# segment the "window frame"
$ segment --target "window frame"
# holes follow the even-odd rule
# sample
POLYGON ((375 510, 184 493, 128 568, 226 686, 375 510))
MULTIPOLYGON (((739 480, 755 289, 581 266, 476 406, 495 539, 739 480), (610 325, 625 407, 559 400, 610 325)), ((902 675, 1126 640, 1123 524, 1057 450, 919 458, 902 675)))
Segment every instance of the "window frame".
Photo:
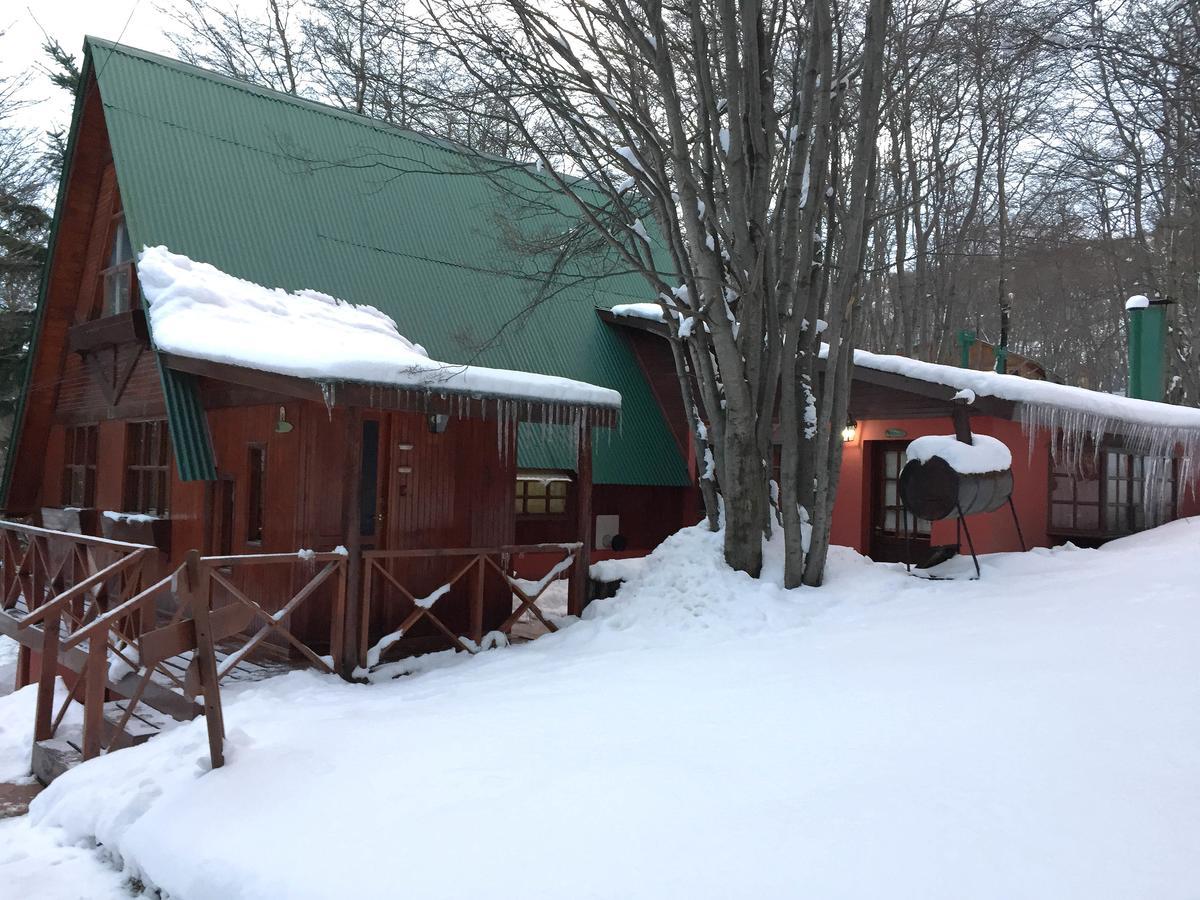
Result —
MULTIPOLYGON (((877 492, 876 502, 872 503, 873 511, 871 527, 879 534, 889 538, 904 538, 907 534, 911 539, 930 540, 932 531, 932 523, 918 517, 904 507, 899 488, 900 475, 908 461, 906 448, 896 446, 880 446, 873 451, 881 455, 878 466, 879 477, 873 489, 877 492), (897 454, 895 474, 888 472, 888 454, 897 454), (893 486, 894 501, 888 502, 888 486, 893 486), (894 527, 888 527, 888 513, 894 514, 894 527), (908 532, 904 529, 907 520, 908 532)), ((879 442, 886 445, 894 442, 879 442)))
POLYGON ((141 299, 138 289, 131 242, 130 244, 130 258, 113 263, 112 258, 119 235, 124 230, 126 241, 129 241, 128 232, 123 209, 113 214, 108 231, 106 262, 105 266, 100 272, 99 318, 117 315, 141 308, 141 299), (124 309, 111 309, 109 301, 109 288, 110 280, 119 273, 123 273, 126 281, 127 301, 124 309))
POLYGON ((541 520, 565 519, 569 516, 574 479, 564 473, 527 471, 517 474, 514 484, 514 512, 517 518, 541 520), (528 509, 530 502, 544 501, 545 508, 540 511, 528 509), (545 487, 542 493, 528 491, 531 484, 545 487), (561 501, 561 509, 551 509, 552 501, 561 501), (562 488, 561 495, 552 492, 552 488, 556 490, 561 484, 562 488))
MULTIPOLYGON (((1175 518, 1178 513, 1179 485, 1178 459, 1169 459, 1170 470, 1166 477, 1170 483, 1170 496, 1161 512, 1166 517, 1159 521, 1147 522, 1143 493, 1146 485, 1146 457, 1113 443, 1101 443, 1093 477, 1081 478, 1086 472, 1066 470, 1057 466, 1052 452, 1048 461, 1047 533, 1054 536, 1077 537, 1108 540, 1134 534, 1175 518), (1096 510, 1096 528, 1078 527, 1079 506, 1096 510), (1063 477, 1070 478, 1071 500, 1055 499, 1056 480, 1063 477), (1080 482, 1096 482, 1095 500, 1078 501, 1080 482), (1073 510, 1069 526, 1055 524, 1055 507, 1069 506, 1073 510), (1109 463, 1118 459, 1122 471, 1112 472, 1109 463), (1113 527, 1110 512, 1116 510, 1115 518, 1123 520, 1118 526, 1113 527)), ((1081 457, 1091 465, 1092 446, 1084 446, 1081 457)))
POLYGON ((124 512, 145 514, 164 519, 169 518, 171 483, 170 470, 172 457, 166 419, 141 419, 128 421, 126 425, 126 435, 123 498, 124 512), (141 452, 146 445, 146 432, 155 438, 148 453, 141 452))
POLYGON ((245 544, 252 546, 261 547, 264 541, 265 528, 267 449, 265 444, 253 442, 247 445, 247 475, 245 544), (255 462, 256 454, 261 462, 256 469, 255 462))
POLYGON ((97 422, 88 424, 67 426, 65 430, 64 449, 63 481, 60 493, 63 507, 82 508, 93 508, 95 504, 96 480, 98 468, 98 442, 99 430, 97 422), (76 499, 75 491, 78 475, 82 475, 83 495, 81 499, 76 499), (84 446, 81 461, 78 452, 80 432, 83 432, 84 446))

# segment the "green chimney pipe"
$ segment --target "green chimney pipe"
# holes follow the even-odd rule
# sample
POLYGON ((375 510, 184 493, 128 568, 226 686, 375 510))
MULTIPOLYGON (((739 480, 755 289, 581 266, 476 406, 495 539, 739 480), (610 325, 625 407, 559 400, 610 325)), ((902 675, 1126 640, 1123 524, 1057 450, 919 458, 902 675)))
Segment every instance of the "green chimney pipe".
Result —
POLYGON ((1167 333, 1166 309, 1168 301, 1157 299, 1152 301, 1142 294, 1130 297, 1126 304, 1128 323, 1128 357, 1129 373, 1128 396, 1139 399, 1163 401, 1165 397, 1165 353, 1167 333))
POLYGON ((976 332, 972 330, 964 330, 958 331, 958 341, 960 345, 961 355, 961 360, 960 364, 962 368, 970 368, 970 349, 977 339, 976 332))

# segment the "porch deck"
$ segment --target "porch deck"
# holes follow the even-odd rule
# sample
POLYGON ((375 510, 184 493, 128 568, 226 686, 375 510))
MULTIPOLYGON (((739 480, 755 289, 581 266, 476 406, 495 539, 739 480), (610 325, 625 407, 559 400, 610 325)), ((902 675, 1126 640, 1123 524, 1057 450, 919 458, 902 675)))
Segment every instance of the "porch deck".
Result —
POLYGON ((472 653, 498 642, 492 633, 526 641, 557 627, 536 605, 554 582, 570 570, 570 604, 579 605, 584 585, 579 543, 473 548, 363 552, 357 560, 345 550, 204 557, 191 550, 184 563, 162 576, 162 559, 148 546, 0 521, 0 632, 21 644, 18 683, 38 683, 34 756, 46 781, 71 763, 148 739, 167 722, 206 716, 213 767, 224 762, 220 686, 259 681, 303 667, 360 679, 373 667, 405 654, 404 641, 420 624, 445 646, 472 653), (415 592, 406 581, 407 565, 421 560, 448 564, 454 573, 429 592, 430 571, 422 571, 425 587, 415 592), (510 570, 511 561, 516 554, 547 556, 549 572, 538 582, 521 581, 510 570), (83 728, 59 731, 72 702, 83 706, 83 728), (371 609, 377 622, 394 623, 372 646, 371 609), (67 699, 56 705, 55 686, 61 675, 67 681, 67 699), (248 577, 266 571, 275 577, 248 577), (505 600, 498 613, 494 600, 505 600))

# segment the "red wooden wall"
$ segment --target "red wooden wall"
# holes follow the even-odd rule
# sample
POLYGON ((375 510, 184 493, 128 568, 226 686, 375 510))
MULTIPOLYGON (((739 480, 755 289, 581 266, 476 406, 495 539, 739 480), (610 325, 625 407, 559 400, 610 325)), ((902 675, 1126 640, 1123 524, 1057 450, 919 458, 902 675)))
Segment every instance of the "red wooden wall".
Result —
MULTIPOLYGON (((930 434, 953 434, 953 422, 948 418, 879 419, 859 422, 857 437, 843 446, 843 460, 833 519, 832 543, 850 547, 866 555, 870 546, 870 467, 868 459, 873 442, 896 439, 887 437, 887 430, 903 431, 903 441, 930 434)), ((973 416, 970 423, 974 432, 993 436, 1003 441, 1012 452, 1014 488, 1013 499, 1027 546, 1051 546, 1047 532, 1048 516, 1049 443, 1043 435, 1036 440, 1031 457, 1028 439, 1017 422, 991 417, 973 416)), ((1020 544, 1011 520, 1011 514, 1006 506, 994 512, 970 517, 968 524, 978 553, 1020 550, 1020 544)), ((931 540, 934 545, 954 543, 955 521, 934 522, 931 540)))

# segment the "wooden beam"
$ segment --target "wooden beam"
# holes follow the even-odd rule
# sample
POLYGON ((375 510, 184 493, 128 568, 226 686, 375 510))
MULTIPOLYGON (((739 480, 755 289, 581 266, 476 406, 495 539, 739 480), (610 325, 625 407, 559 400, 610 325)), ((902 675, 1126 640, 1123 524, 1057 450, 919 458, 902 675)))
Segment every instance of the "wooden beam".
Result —
POLYGON ((616 427, 619 419, 619 408, 544 401, 529 398, 477 396, 468 392, 457 393, 441 385, 408 388, 386 385, 339 381, 327 398, 319 384, 313 380, 183 357, 171 354, 163 354, 165 363, 169 368, 203 377, 281 396, 291 397, 341 408, 359 407, 365 409, 412 412, 491 420, 499 419, 502 405, 521 421, 538 422, 568 422, 571 410, 582 409, 586 421, 597 427, 616 427))
POLYGON ((577 616, 581 615, 587 603, 588 572, 590 561, 590 551, 593 543, 592 532, 592 444, 591 427, 584 425, 579 428, 577 463, 576 496, 576 538, 581 543, 572 572, 568 592, 568 614, 577 616))
POLYGON ((362 466, 362 410, 352 406, 345 411, 344 452, 342 494, 342 529, 345 545, 348 551, 346 582, 344 638, 342 648, 331 648, 331 654, 340 655, 338 671, 341 676, 349 680, 358 664, 358 642, 356 638, 359 633, 363 606, 361 579, 363 562, 361 535, 362 492, 361 484, 362 466))

